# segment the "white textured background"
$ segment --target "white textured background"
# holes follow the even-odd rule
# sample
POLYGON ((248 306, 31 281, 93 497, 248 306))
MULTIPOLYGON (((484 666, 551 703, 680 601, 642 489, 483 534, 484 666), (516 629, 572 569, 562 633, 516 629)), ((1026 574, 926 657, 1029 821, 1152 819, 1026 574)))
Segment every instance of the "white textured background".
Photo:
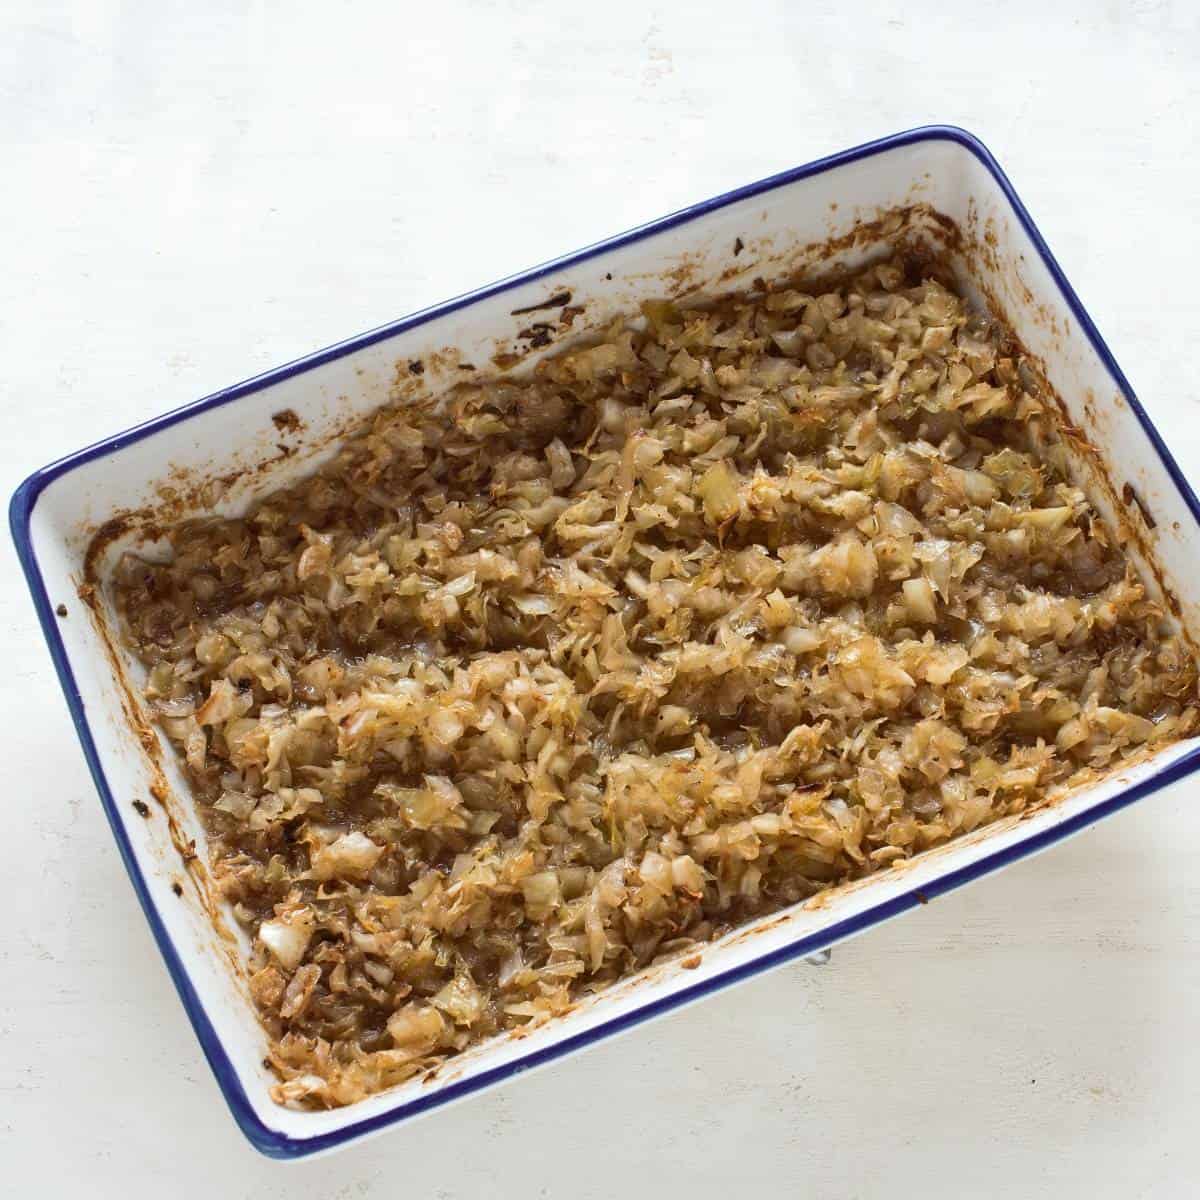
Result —
MULTIPOLYGON (((535 3, 320 3, 2 0, 0 17, 0 491, 56 455, 326 343, 698 199, 872 137, 931 120, 961 123, 983 137, 1004 165, 1186 470, 1200 480, 1199 227, 1200 7, 1194 3, 933 2, 535 3)), ((1158 796, 1056 850, 837 949, 831 968, 790 967, 553 1069, 325 1160, 288 1168, 257 1157, 235 1130, 178 1004, 112 846, 9 546, 0 547, 0 723, 5 781, 0 798, 0 1193, 17 1197, 559 1197, 776 1195, 826 1197, 1193 1197, 1200 1168, 1200 813, 1192 784, 1158 796)))

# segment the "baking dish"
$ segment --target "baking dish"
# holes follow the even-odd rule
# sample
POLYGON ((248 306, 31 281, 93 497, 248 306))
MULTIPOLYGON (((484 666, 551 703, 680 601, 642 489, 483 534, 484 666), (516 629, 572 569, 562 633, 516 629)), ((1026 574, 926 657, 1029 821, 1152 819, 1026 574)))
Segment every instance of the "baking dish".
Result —
POLYGON ((749 186, 360 337, 212 396, 44 468, 19 487, 11 506, 12 530, 79 736, 127 868, 198 1036, 237 1121, 254 1145, 271 1156, 292 1157, 324 1151, 552 1060, 758 971, 811 953, 1054 841, 1196 768, 1200 744, 1184 741, 1050 806, 994 825, 882 874, 754 922, 706 948, 697 967, 667 963, 627 980, 540 1029, 478 1046, 426 1077, 336 1112, 291 1111, 267 1096, 272 1077, 261 1065, 265 1041, 238 975, 236 937, 206 894, 202 830, 188 809, 185 786, 140 710, 131 666, 113 637, 103 582, 108 564, 130 540, 153 541, 155 522, 213 508, 226 513, 314 468, 341 431, 388 398, 446 386, 478 367, 524 370, 558 343, 649 297, 721 288, 810 266, 853 268, 901 237, 927 243, 955 273, 962 288, 1003 314, 1057 393, 1090 451, 1077 463, 1097 504, 1124 525, 1131 555, 1185 629, 1199 628, 1200 585, 1189 576, 1200 508, 999 168, 983 146, 962 130, 934 127, 897 135, 749 186))

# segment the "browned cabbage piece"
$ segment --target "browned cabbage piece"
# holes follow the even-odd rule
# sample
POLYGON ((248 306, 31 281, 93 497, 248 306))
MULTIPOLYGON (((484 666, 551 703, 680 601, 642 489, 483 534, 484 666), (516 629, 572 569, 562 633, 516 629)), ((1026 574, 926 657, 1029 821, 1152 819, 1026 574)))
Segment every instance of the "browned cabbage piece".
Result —
POLYGON ((690 307, 662 301, 545 363, 525 382, 497 380, 460 387, 434 402, 380 411, 321 474, 266 499, 243 519, 191 522, 171 530, 171 561, 123 560, 115 583, 127 636, 148 669, 147 697, 184 762, 211 839, 213 876, 252 937, 251 986, 270 1036, 280 1102, 332 1107, 397 1083, 494 1034, 547 1021, 583 996, 659 958, 687 952, 733 926, 1037 804, 1058 788, 1196 729, 1196 670, 1085 495, 1059 472, 1054 414, 1026 389, 1009 343, 945 287, 892 261, 824 290, 784 286, 690 307))

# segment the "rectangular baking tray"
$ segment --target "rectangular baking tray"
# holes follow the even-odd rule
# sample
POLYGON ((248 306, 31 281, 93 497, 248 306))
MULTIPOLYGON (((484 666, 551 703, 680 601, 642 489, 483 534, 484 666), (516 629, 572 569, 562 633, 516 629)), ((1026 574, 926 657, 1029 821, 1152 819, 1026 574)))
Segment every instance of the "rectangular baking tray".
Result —
POLYGON ((269 1099, 273 1076, 262 1066, 266 1039, 247 996, 235 926, 207 892, 203 831, 188 801, 186 784, 140 703, 136 669, 117 641, 103 577, 124 546, 154 536, 153 524, 214 509, 227 515, 316 468, 342 433, 379 404, 472 377, 467 367, 526 371, 541 356, 651 297, 719 291, 812 267, 852 269, 878 256, 900 236, 930 245, 967 293, 1007 320, 1082 436, 1078 469, 1093 500, 1121 527, 1134 562, 1183 630, 1200 629, 1200 572, 1195 572, 1200 506, 1002 170, 980 140, 960 129, 935 125, 887 137, 744 187, 387 325, 187 405, 59 460, 31 475, 16 491, 9 510, 13 537, 83 751, 124 863, 181 1000, 237 1123, 254 1146, 272 1157, 293 1158, 328 1151, 556 1060, 753 975, 829 946, 1040 849, 1192 772, 1200 765, 1200 740, 1181 742, 1043 808, 994 825, 889 870, 759 920, 706 947, 692 970, 674 962, 649 968, 536 1030, 501 1036, 448 1061, 436 1072, 349 1107, 327 1112, 292 1111, 269 1099))

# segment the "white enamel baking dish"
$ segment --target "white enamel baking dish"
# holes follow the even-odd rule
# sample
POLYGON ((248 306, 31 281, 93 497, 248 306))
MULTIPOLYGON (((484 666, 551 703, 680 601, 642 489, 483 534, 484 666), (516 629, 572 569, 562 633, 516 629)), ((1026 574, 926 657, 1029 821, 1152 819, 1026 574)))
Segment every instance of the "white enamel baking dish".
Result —
MULTIPOLYGON (((654 967, 527 1036, 500 1038, 448 1062, 437 1074, 336 1112, 293 1111, 274 1104, 267 1093, 273 1079, 262 1065, 265 1042, 230 953, 206 911, 196 865, 184 865, 178 846, 205 841, 169 755, 153 754, 139 737, 133 669, 105 636, 108 608, 101 588, 91 611, 78 598, 85 550, 95 529, 115 513, 171 504, 174 516, 213 500, 226 513, 314 468, 334 433, 399 391, 443 387, 499 352, 520 355, 519 372, 558 339, 563 305, 579 309, 570 337, 649 297, 728 287, 804 265, 818 252, 850 267, 876 254, 902 223, 910 235, 938 243, 964 287, 1001 310, 1106 466, 1116 492, 1097 499, 1127 519, 1131 551, 1150 581, 1164 584, 1183 627, 1200 631, 1200 574, 1195 571, 1200 507, 1002 171, 982 144, 960 129, 933 126, 886 138, 743 188, 386 326, 210 396, 63 459, 29 476, 13 497, 10 513, 13 535, 87 761, 130 877, 195 1031, 239 1126, 260 1151, 280 1158, 329 1150, 567 1055, 745 978, 829 945, 1039 849, 1198 768, 1200 741, 1182 743, 1021 820, 1006 821, 877 876, 768 917, 705 949, 698 968, 654 967), (287 409, 300 418, 301 431, 282 429, 271 418, 287 409), (958 235, 945 242, 946 225, 935 213, 955 223, 958 235), (1158 561, 1158 575, 1146 566, 1145 551, 1158 561), (151 803, 147 819, 133 801, 151 803)), ((97 566, 100 576, 131 535, 115 538, 97 566)))

